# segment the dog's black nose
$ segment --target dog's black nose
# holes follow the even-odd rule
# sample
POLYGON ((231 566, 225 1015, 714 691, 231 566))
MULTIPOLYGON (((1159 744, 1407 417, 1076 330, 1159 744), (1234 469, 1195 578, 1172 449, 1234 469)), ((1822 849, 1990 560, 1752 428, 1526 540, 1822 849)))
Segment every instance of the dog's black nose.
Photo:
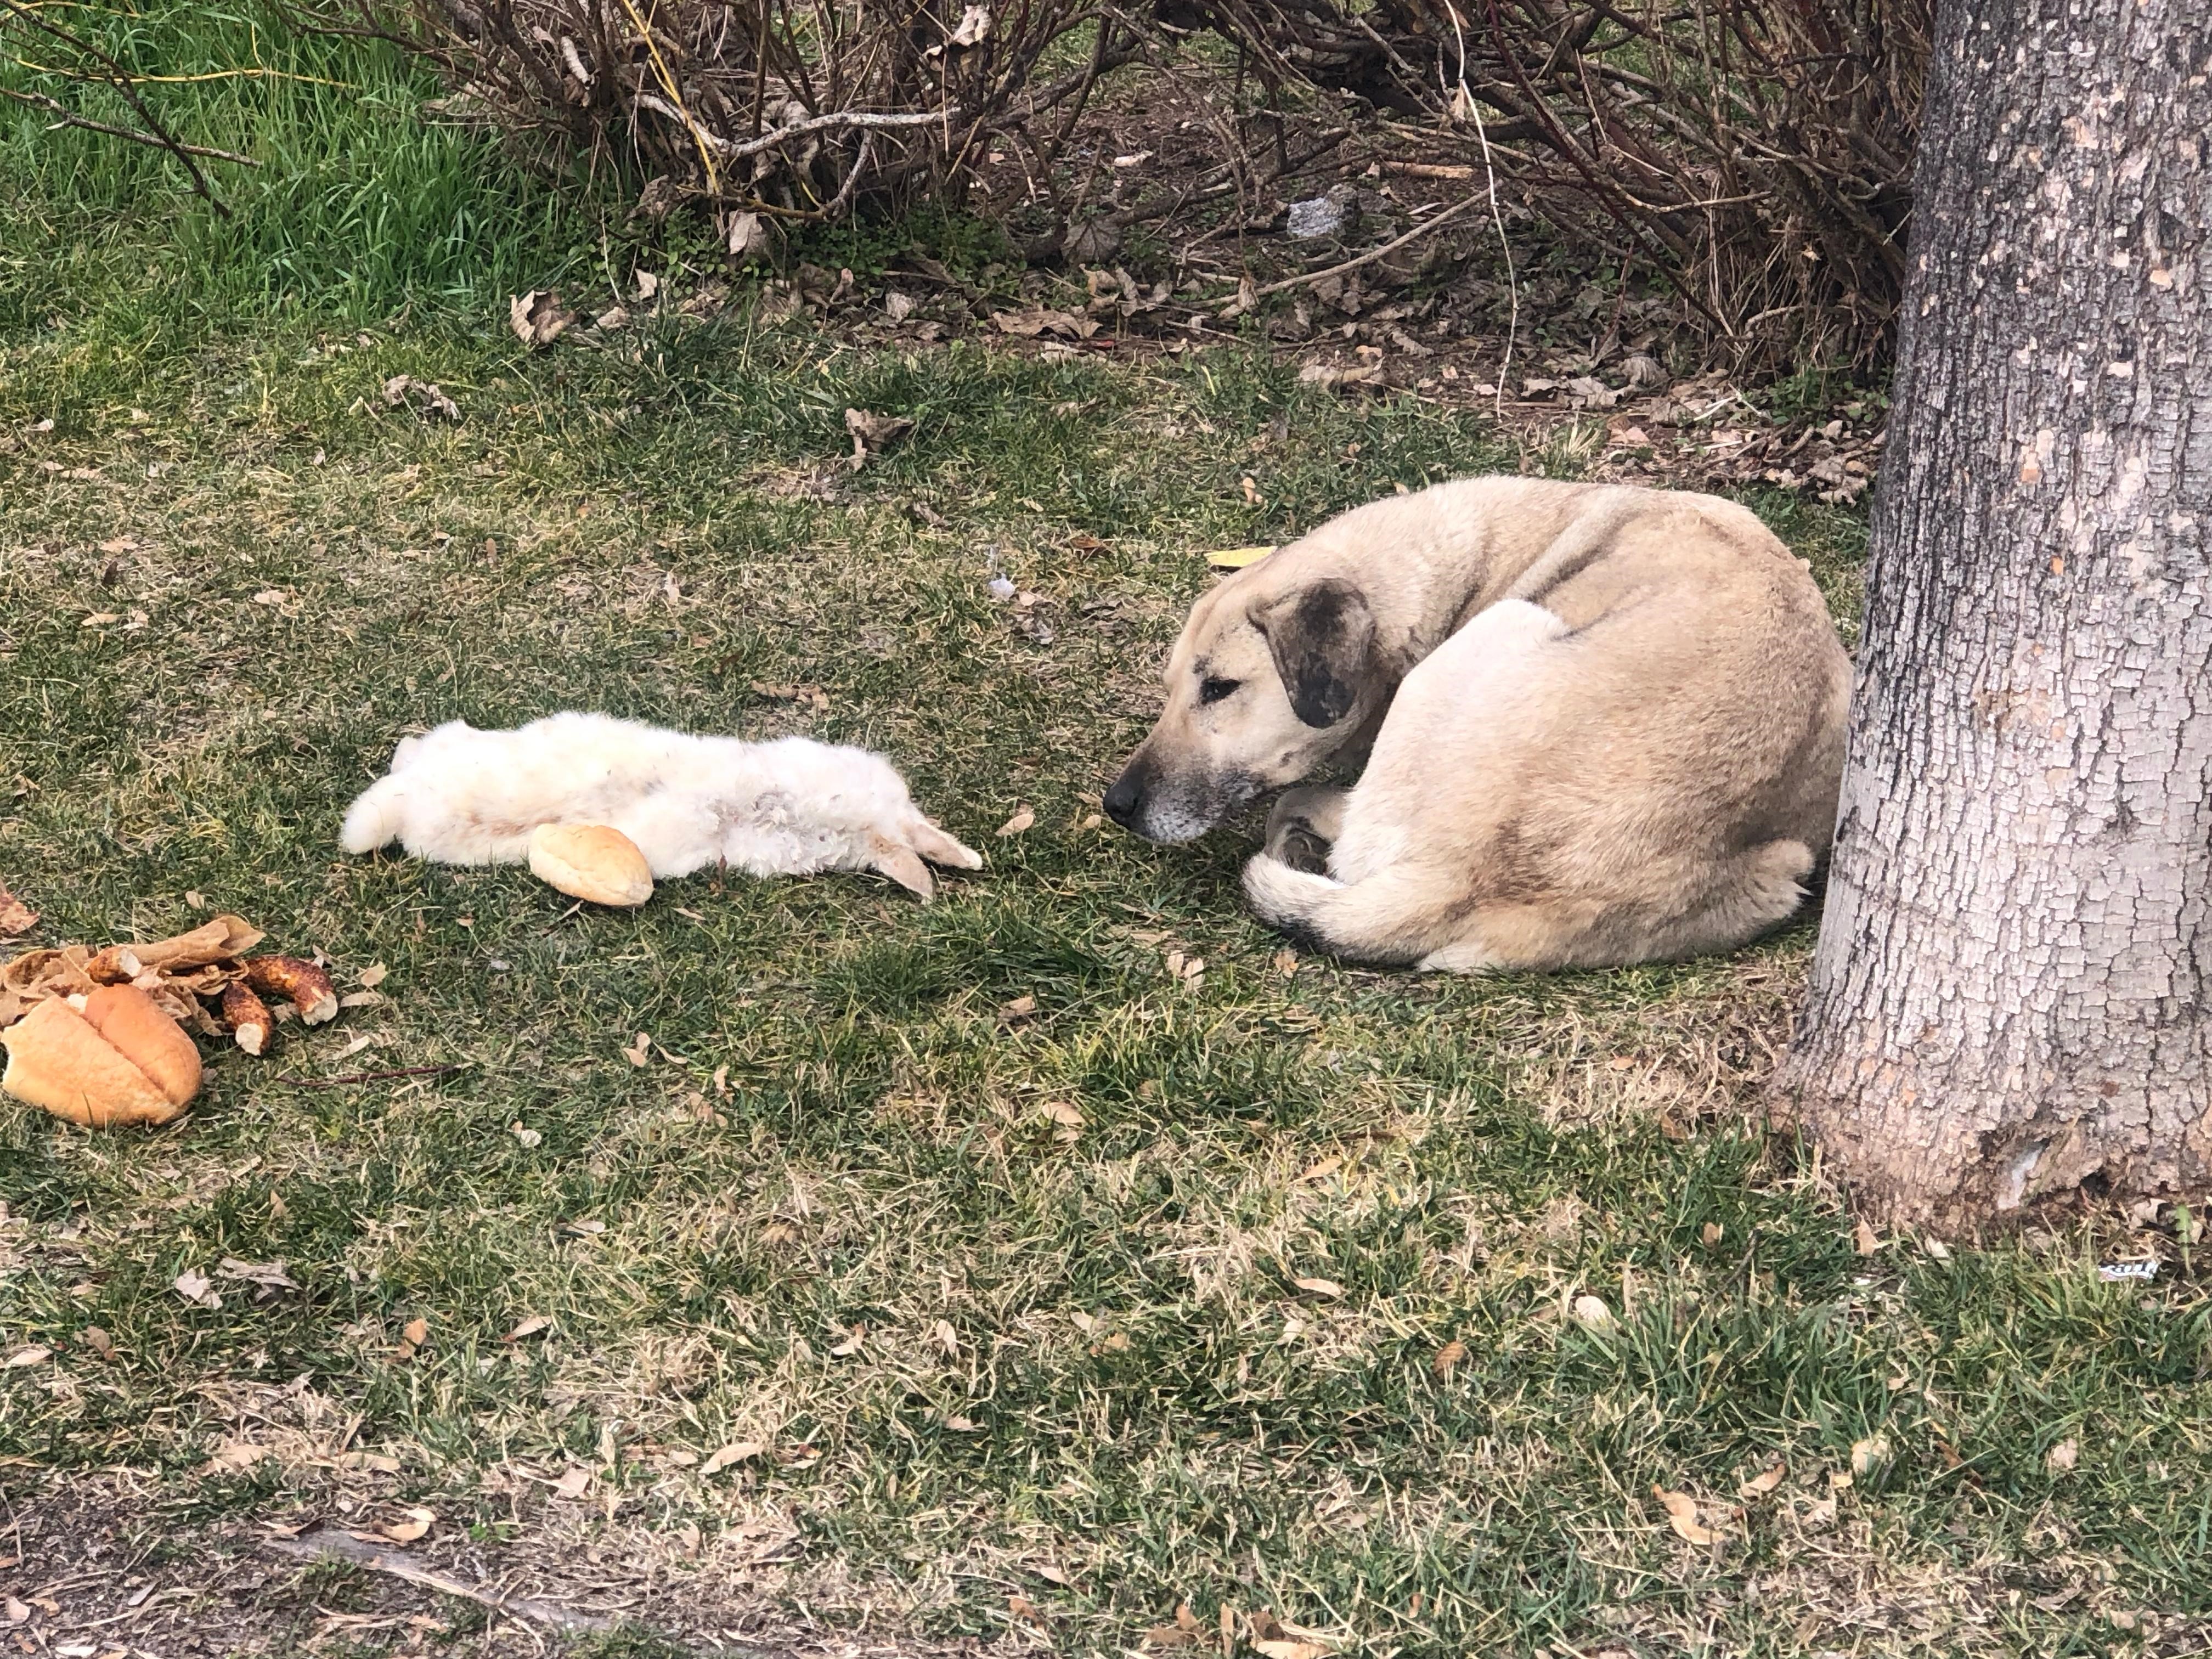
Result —
POLYGON ((1125 770, 1103 797, 1103 810, 1116 823, 1132 830, 1144 804, 1144 782, 1135 765, 1125 770))

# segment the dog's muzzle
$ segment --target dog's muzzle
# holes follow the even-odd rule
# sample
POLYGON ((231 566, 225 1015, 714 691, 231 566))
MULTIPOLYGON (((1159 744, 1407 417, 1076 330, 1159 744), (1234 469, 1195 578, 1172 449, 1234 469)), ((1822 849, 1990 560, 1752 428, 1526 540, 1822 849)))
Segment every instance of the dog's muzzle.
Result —
POLYGON ((1151 842, 1170 844, 1190 842, 1206 834, 1258 793, 1256 781, 1240 773, 1223 779, 1161 778, 1146 757, 1134 757, 1102 799, 1103 809, 1117 824, 1151 842))

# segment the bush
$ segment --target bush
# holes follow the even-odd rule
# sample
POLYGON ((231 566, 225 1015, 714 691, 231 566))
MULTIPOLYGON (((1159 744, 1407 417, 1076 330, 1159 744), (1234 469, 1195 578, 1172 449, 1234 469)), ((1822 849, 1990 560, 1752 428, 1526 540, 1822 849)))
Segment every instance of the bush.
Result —
POLYGON ((1172 28, 1209 27, 1237 43, 1265 81, 1314 86, 1422 120, 1411 170, 1487 189, 1492 172, 1509 198, 1585 245, 1657 269, 1738 362, 1832 362, 1864 368, 1885 357, 1903 283, 1903 244, 1930 16, 1927 0, 1158 0, 1158 17, 1172 28))
POLYGON ((1038 0, 1013 8, 924 0, 897 9, 842 0, 304 0, 293 10, 307 26, 374 33, 436 63, 456 89, 447 112, 482 118, 510 130, 553 131, 594 151, 626 156, 652 181, 643 205, 656 214, 686 198, 715 209, 736 244, 759 233, 760 221, 835 222, 863 204, 896 208, 925 198, 957 200, 968 165, 994 133, 1011 123, 1069 125, 1099 76, 1127 59, 1132 35, 1110 22, 1097 24, 1087 58, 1055 79, 1040 80, 1040 67, 1056 45, 1097 17, 1073 0, 1038 0))

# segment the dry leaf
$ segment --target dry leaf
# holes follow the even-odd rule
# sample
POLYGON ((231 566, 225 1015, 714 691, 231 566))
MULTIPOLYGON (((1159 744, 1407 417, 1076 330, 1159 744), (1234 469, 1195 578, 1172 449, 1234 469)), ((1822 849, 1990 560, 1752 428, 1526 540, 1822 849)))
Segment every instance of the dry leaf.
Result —
POLYGON ((173 1289, 187 1301, 211 1310, 220 1310, 222 1304, 219 1295, 214 1291, 210 1279, 196 1269, 187 1269, 173 1281, 173 1289))
POLYGON ((516 1342, 541 1333, 550 1328, 551 1322, 548 1317, 538 1316, 530 1316, 521 1320, 504 1335, 501 1340, 511 1343, 516 1342))
POLYGON ((1289 1639, 1256 1639, 1250 1645, 1267 1659, 1324 1659, 1334 1650, 1322 1644, 1289 1639))
POLYGON ((1856 1224, 1854 1237, 1857 1253, 1862 1255, 1872 1255, 1879 1250, 1879 1239, 1870 1225, 1864 1218, 1859 1218, 1856 1224))
POLYGON ((111 1336, 104 1328, 94 1324, 83 1328, 81 1338, 105 1360, 112 1358, 115 1351, 111 1336))
POLYGON ((998 1018, 1002 1023, 1012 1024, 1031 1018, 1036 1011, 1036 1000, 1033 994, 1025 994, 1001 1005, 998 1011, 998 1018))
POLYGON ((1465 1343, 1458 1340, 1453 1340, 1443 1346, 1437 1352, 1432 1363, 1434 1372, 1438 1377, 1448 1379, 1459 1364, 1466 1358, 1468 1351, 1465 1343))
POLYGON ((1001 838, 1019 834, 1032 827, 1036 821, 1036 815, 1032 808, 1027 805, 1024 805, 994 833, 1001 838))
POLYGON ((1297 1288, 1317 1295, 1332 1298, 1342 1298, 1346 1293, 1343 1285, 1327 1278, 1295 1278, 1292 1282, 1297 1288))
POLYGON ((535 1148, 542 1143, 543 1137, 541 1132, 527 1127, 519 1121, 510 1123, 509 1132, 525 1148, 535 1148))
POLYGON ((844 421, 853 442, 853 452, 848 465, 857 472, 872 454, 880 451, 911 430, 915 423, 911 418, 895 416, 883 416, 849 406, 844 412, 844 421))
POLYGON ((382 398, 388 406, 407 408, 422 416, 434 415, 458 423, 464 417, 459 406, 440 386, 403 374, 388 379, 382 386, 382 398))
POLYGON ((1838 1514, 1838 1504, 1833 1496, 1816 1501, 1808 1507, 1802 1518, 1803 1524, 1811 1529, 1820 1529, 1833 1523, 1838 1514))
POLYGON ((977 1426, 971 1419, 961 1415, 947 1415, 943 1419, 943 1425, 949 1430, 962 1432, 971 1432, 975 1431, 977 1426))
POLYGON ((1708 1545, 1724 1536, 1723 1533, 1706 1528, 1698 1522, 1697 1502, 1687 1494, 1668 1491, 1655 1485, 1650 1491, 1666 1509, 1670 1526, 1681 1537, 1692 1544, 1708 1545))
POLYGON ((410 1543, 418 1540, 428 1534, 435 1520, 434 1513, 427 1508, 411 1507, 404 1511, 406 1519, 384 1522, 379 1529, 382 1535, 395 1542, 410 1543))
POLYGON ((1006 1598, 1009 1611, 1015 1616, 1028 1621, 1041 1629, 1047 1628, 1046 1620, 1032 1602, 1018 1594, 1009 1594, 1006 1598))
POLYGON ((373 989, 382 982, 388 974, 388 968, 380 960, 366 969, 359 975, 358 983, 362 989, 373 989))
POLYGON ((1324 1158, 1310 1166, 1294 1179, 1294 1185, 1322 1180, 1343 1168, 1344 1159, 1340 1155, 1332 1155, 1324 1158))
POLYGON ((711 1476, 738 1463, 762 1456, 768 1449, 763 1442, 744 1441, 725 1445, 709 1455, 698 1468, 701 1477, 711 1476))
POLYGON ((218 1278, 249 1282, 265 1291, 300 1290, 300 1286, 286 1274, 283 1261, 252 1262, 225 1257, 219 1264, 216 1272, 218 1278))
POLYGON ((1851 1472, 1855 1478, 1865 1478, 1876 1473, 1887 1466, 1893 1455, 1891 1444, 1885 1435, 1878 1433, 1854 1442, 1850 1452, 1851 1472))
POLYGON ((3 884, 0 884, 0 937, 15 937, 28 931, 39 921, 39 915, 11 893, 3 884))
POLYGON ((3 1362, 0 1362, 0 1369, 12 1369, 26 1367, 40 1364, 51 1358, 52 1352, 51 1348, 40 1346, 30 1346, 15 1351, 9 1355, 3 1362))
POLYGON ((1708 1248, 1718 1245, 1722 1240, 1724 1230, 1719 1223, 1707 1222, 1702 1226, 1700 1233, 1702 1241, 1708 1248))
POLYGON ((558 1231, 571 1236, 587 1237, 603 1234, 607 1231, 607 1224, 594 1218, 568 1221, 560 1224, 558 1231))
POLYGON ((387 1474, 398 1474, 403 1467, 399 1459, 390 1455, 363 1451, 349 1451, 340 1455, 333 1461, 336 1466, 343 1469, 387 1474))
POLYGON ((2077 1466, 2079 1453, 2078 1442, 2070 1437, 2051 1447, 2047 1453, 2045 1460, 2047 1469, 2055 1474, 2071 1471, 2077 1466))
POLYGON ((636 1033, 634 1044, 619 1050, 634 1066, 643 1067, 648 1061, 652 1042, 649 1034, 642 1031, 636 1033))
POLYGON ((1759 1497, 1772 1492, 1784 1478, 1787 1468, 1784 1462, 1778 1461, 1770 1468, 1742 1484, 1740 1489, 1740 1495, 1747 1498, 1759 1497))
POLYGON ((1033 338, 1048 332, 1067 339, 1087 339, 1098 332, 1101 325, 1090 318, 1031 305, 1018 311, 993 313, 992 320, 1003 332, 1018 337, 1033 338))
POLYGON ((242 1441, 230 1441, 220 1444, 210 1456, 204 1469, 210 1474, 250 1468, 272 1455, 269 1448, 242 1441))
POLYGON ((525 295, 510 297, 510 325, 517 337, 529 349, 541 349, 559 337, 575 319, 562 307, 557 290, 534 290, 525 295))
POLYGON ((1033 1569, 1038 1577, 1050 1583, 1064 1587, 1072 1587, 1073 1579, 1066 1569, 1056 1564, 1048 1562, 1036 1565, 1033 1569))
POLYGON ((580 1498, 593 1482, 593 1471, 577 1465, 568 1468, 553 1485, 555 1491, 562 1497, 571 1499, 580 1498))
POLYGON ((947 1320, 939 1319, 933 1326, 932 1335, 936 1343, 949 1356, 957 1355, 960 1344, 957 1331, 947 1320))
POLYGON ((1197 1632, 1172 1624, 1148 1628, 1141 1638, 1145 1644, 1151 1647, 1171 1649, 1200 1644, 1203 1638, 1197 1632))
POLYGON ((1588 1293, 1575 1297, 1571 1308, 1573 1318, 1586 1329, 1597 1334, 1609 1333, 1614 1328, 1615 1322, 1612 1310, 1602 1298, 1588 1293))
POLYGON ((1299 966, 1298 958, 1294 951, 1286 948, 1277 951, 1273 959, 1273 967, 1286 979, 1294 976, 1299 966))

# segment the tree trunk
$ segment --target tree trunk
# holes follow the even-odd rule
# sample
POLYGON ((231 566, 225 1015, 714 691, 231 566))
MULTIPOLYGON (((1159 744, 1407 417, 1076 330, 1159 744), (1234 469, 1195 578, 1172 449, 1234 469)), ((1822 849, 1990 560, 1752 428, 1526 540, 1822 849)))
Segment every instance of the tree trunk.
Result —
POLYGON ((1942 0, 1923 121, 1894 410, 1874 513, 1869 601, 1836 845, 1808 1002, 1781 1081, 1838 1171, 1891 1220, 1948 1231, 2074 1190, 2155 1196, 2203 1188, 2212 1176, 2212 1064, 2206 998, 2212 959, 2212 30, 2201 0, 1942 0))

